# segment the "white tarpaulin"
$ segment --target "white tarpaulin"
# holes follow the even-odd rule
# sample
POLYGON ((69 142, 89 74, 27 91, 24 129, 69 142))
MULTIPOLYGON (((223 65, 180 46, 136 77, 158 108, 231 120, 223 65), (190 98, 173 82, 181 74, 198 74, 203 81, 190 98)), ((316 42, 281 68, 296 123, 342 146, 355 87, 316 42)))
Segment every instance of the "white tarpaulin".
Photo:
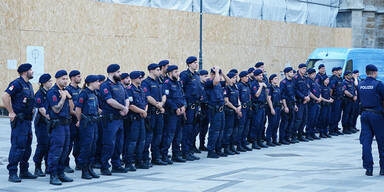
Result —
MULTIPOLYGON (((231 0, 203 0, 203 12, 205 13, 222 15, 227 16, 229 15, 230 1, 231 0)), ((193 0, 193 11, 195 12, 199 12, 200 10, 200 0, 193 0)))
POLYGON ((330 25, 329 21, 330 15, 330 9, 329 4, 330 6, 330 0, 309 0, 308 1, 313 3, 308 3, 308 9, 307 24, 323 26, 328 26, 330 25), (329 5, 327 6, 324 5, 329 5))
POLYGON ((170 9, 177 10, 188 11, 192 12, 192 1, 194 0, 151 0, 150 2, 150 6, 153 7, 170 9))
POLYGON ((286 0, 287 9, 286 14, 286 22, 289 22, 302 24, 306 24, 307 16, 307 3, 305 2, 300 2, 296 0, 286 0))
MULTIPOLYGON (((230 8, 230 12, 229 14, 230 16, 241 17, 251 18, 258 19, 262 19, 262 12, 263 0, 231 0, 230 8)), ((284 1, 286 0, 282 0, 284 1)))
POLYGON ((265 0, 263 1, 262 18, 264 20, 281 21, 285 21, 286 9, 286 0, 272 0, 274 1, 269 0, 265 0))
POLYGON ((114 3, 125 4, 139 6, 148 6, 149 8, 150 4, 150 1, 152 0, 100 0, 98 1, 105 2, 114 3))

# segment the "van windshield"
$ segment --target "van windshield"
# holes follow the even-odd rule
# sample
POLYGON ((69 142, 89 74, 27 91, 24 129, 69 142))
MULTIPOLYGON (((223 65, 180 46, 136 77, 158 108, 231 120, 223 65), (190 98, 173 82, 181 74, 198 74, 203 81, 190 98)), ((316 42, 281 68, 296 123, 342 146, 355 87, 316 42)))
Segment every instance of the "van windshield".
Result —
POLYGON ((326 69, 326 72, 328 76, 332 75, 332 68, 337 67, 343 67, 345 62, 345 60, 343 59, 310 59, 307 63, 307 68, 313 68, 317 70, 318 70, 318 66, 323 63, 326 69))
POLYGON ((384 78, 384 64, 383 66, 384 60, 384 55, 382 54, 373 53, 365 52, 361 52, 356 53, 353 53, 351 60, 352 58, 353 60, 353 68, 359 70, 361 79, 365 79, 366 78, 365 69, 366 65, 370 64, 374 64, 378 69, 378 78, 379 80, 383 80, 384 78))

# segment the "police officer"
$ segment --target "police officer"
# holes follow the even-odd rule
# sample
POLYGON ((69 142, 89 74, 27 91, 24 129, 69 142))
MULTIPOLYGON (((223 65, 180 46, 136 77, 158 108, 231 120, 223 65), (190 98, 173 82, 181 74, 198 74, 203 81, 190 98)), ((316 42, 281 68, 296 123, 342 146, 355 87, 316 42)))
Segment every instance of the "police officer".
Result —
POLYGON ((308 142, 308 141, 304 136, 304 127, 305 127, 307 123, 308 109, 308 103, 310 100, 309 94, 310 92, 307 83, 306 77, 304 76, 306 72, 306 68, 307 68, 305 64, 300 64, 299 67, 298 72, 295 76, 294 80, 295 84, 296 96, 296 101, 298 109, 295 119, 295 128, 297 129, 298 139, 300 141, 308 142))
POLYGON ((239 90, 236 83, 236 74, 234 71, 228 73, 227 76, 231 81, 226 85, 224 93, 224 97, 225 105, 224 109, 225 113, 225 125, 223 137, 223 142, 224 152, 226 155, 230 155, 239 154, 239 153, 233 146, 234 141, 235 143, 235 138, 238 138, 238 119, 242 117, 241 110, 241 104, 239 100, 239 90))
POLYGON ((167 69, 169 65, 169 60, 163 60, 159 62, 159 65, 158 63, 161 73, 159 77, 159 80, 160 84, 163 84, 164 82, 167 78, 167 69))
POLYGON ((102 175, 113 175, 109 169, 109 161, 111 158, 112 168, 112 172, 117 173, 125 173, 129 171, 121 166, 121 161, 120 156, 122 152, 118 150, 122 150, 124 132, 123 121, 123 117, 127 115, 128 111, 129 103, 128 97, 125 90, 123 86, 120 82, 121 78, 120 75, 120 66, 117 64, 112 64, 107 67, 108 79, 100 86, 100 90, 102 103, 101 107, 102 111, 104 125, 103 126, 103 144, 101 162, 102 163, 101 172, 102 175))
POLYGON ((167 165, 167 163, 161 160, 160 148, 161 140, 163 134, 164 122, 164 118, 166 97, 163 92, 160 85, 159 78, 161 74, 160 68, 158 64, 153 63, 147 66, 149 74, 147 78, 142 82, 142 86, 146 95, 148 103, 148 114, 147 121, 149 122, 149 126, 146 132, 146 141, 144 151, 144 159, 149 160, 149 147, 151 147, 152 157, 152 163, 156 165, 167 165))
MULTIPOLYGON (((257 62, 255 65, 255 70, 260 69, 263 73, 263 80, 262 80, 267 86, 267 87, 269 86, 269 82, 264 66, 264 62, 257 62)), ((265 113, 265 115, 263 125, 262 139, 265 141, 266 140, 265 136, 266 126, 265 127, 266 123, 267 117, 266 119, 267 113, 265 113)))
POLYGON ((250 109, 251 105, 251 93, 250 88, 248 84, 248 71, 243 71, 239 73, 240 81, 238 84, 240 102, 242 107, 241 112, 242 116, 239 120, 239 124, 237 141, 236 146, 237 144, 237 151, 244 152, 253 150, 247 146, 247 142, 246 140, 248 136, 249 131, 250 123, 249 113, 251 113, 250 109))
POLYGON ((21 182, 21 179, 35 179, 37 177, 28 171, 29 164, 28 163, 31 153, 31 148, 32 136, 31 125, 34 103, 34 94, 32 84, 28 81, 33 78, 32 64, 25 63, 19 66, 17 70, 20 76, 20 77, 13 81, 9 84, 2 99, 3 103, 9 114, 12 129, 11 134, 11 147, 8 159, 9 163, 7 167, 9 171, 9 182, 21 182), (19 163, 20 165, 20 178, 17 174, 19 163))
POLYGON ((384 175, 384 131, 382 128, 384 121, 383 110, 382 102, 384 98, 384 84, 376 79, 378 72, 377 66, 372 65, 367 65, 366 70, 367 78, 362 81, 358 87, 358 92, 360 99, 362 109, 361 118, 361 127, 360 142, 362 145, 362 152, 363 166, 366 170, 366 176, 373 176, 373 161, 371 145, 372 145, 373 137, 375 136, 378 146, 380 161, 380 175, 384 175))
POLYGON ((141 85, 144 76, 144 72, 138 71, 134 71, 130 73, 131 84, 128 88, 128 96, 130 104, 129 107, 130 111, 128 115, 131 121, 130 129, 128 135, 128 145, 126 146, 127 154, 125 161, 126 167, 133 172, 136 168, 141 169, 149 169, 151 165, 143 163, 143 155, 146 136, 145 121, 147 117, 147 110, 148 108, 146 94, 143 89, 141 85), (136 166, 132 165, 135 163, 136 166))
MULTIPOLYGON (((92 166, 95 168, 101 168, 101 164, 102 138, 103 137, 102 130, 103 129, 102 126, 103 125, 102 120, 102 116, 100 112, 99 116, 98 127, 98 135, 96 144, 95 161, 94 165, 92 166)), ((101 96, 100 89, 96 89, 95 92, 98 99, 99 105, 100 108, 102 103, 101 100, 101 96)), ((103 75, 98 75, 98 79, 100 86, 105 80, 105 76, 103 75)))
POLYGON ((321 110, 319 118, 319 123, 318 125, 321 139, 322 138, 332 138, 330 137, 328 128, 331 116, 331 104, 332 104, 334 100, 332 99, 330 95, 329 78, 327 77, 326 76, 323 80, 323 85, 321 85, 321 95, 322 99, 321 106, 321 110))
POLYGON ((82 178, 85 179, 99 178, 100 176, 94 172, 92 165, 94 163, 97 137, 98 129, 98 124, 99 112, 101 112, 99 109, 99 103, 96 94, 95 90, 99 89, 100 84, 98 80, 98 76, 94 75, 88 75, 85 80, 85 87, 81 92, 75 105, 76 106, 75 110, 77 119, 76 123, 76 127, 79 127, 79 134, 80 153, 78 157, 78 161, 79 165, 82 170, 82 178))
POLYGON ((165 110, 166 112, 165 119, 165 123, 162 141, 161 145, 161 149, 162 161, 166 162, 169 164, 173 164, 173 161, 182 163, 187 161, 181 157, 181 152, 180 147, 182 136, 182 127, 185 116, 186 101, 185 101, 181 83, 179 80, 178 66, 174 65, 170 65, 167 70, 168 79, 164 81, 163 87, 164 93, 166 96, 165 110), (170 147, 172 143, 172 161, 168 157, 168 150, 170 147))
POLYGON ((48 163, 50 174, 50 184, 55 185, 60 185, 64 182, 72 182, 73 180, 65 175, 64 171, 65 167, 65 162, 68 154, 70 142, 70 125, 71 121, 70 110, 70 105, 74 106, 73 105, 72 97, 69 93, 65 88, 68 84, 68 73, 64 70, 59 70, 55 75, 56 80, 56 84, 47 92, 47 95, 49 106, 48 110, 51 121, 50 132, 50 142, 48 156, 48 163))
MULTIPOLYGON (((69 156, 72 150, 73 148, 73 150, 72 154, 75 159, 76 165, 77 165, 77 158, 79 154, 80 150, 79 144, 78 141, 79 141, 78 134, 79 130, 78 129, 75 125, 77 121, 76 116, 74 111, 74 107, 72 108, 71 106, 71 110, 70 114, 72 115, 72 119, 70 127, 70 145, 69 149, 68 156, 65 163, 66 166, 64 170, 67 173, 72 173, 75 171, 69 166, 70 160, 69 156)), ((73 102, 75 105, 78 100, 78 97, 80 93, 81 89, 79 85, 81 82, 81 76, 80 71, 76 70, 73 70, 69 73, 70 83, 66 88, 66 89, 71 95, 73 99, 73 102)), ((79 168, 80 167, 76 166, 76 170, 79 170, 79 168)))
POLYGON ((201 92, 200 81, 200 77, 197 71, 199 66, 197 60, 196 56, 191 56, 186 59, 186 63, 188 67, 188 69, 180 73, 180 78, 187 103, 185 124, 183 129, 182 144, 182 148, 183 158, 189 161, 199 160, 200 158, 192 154, 195 152, 195 143, 192 142, 195 141, 194 134, 198 128, 198 120, 199 122, 198 116, 200 108, 200 100, 202 96, 201 92))
POLYGON ((200 151, 207 151, 207 149, 205 145, 206 137, 206 135, 208 131, 209 120, 208 119, 208 100, 206 91, 204 87, 205 84, 208 78, 208 71, 206 70, 202 70, 199 72, 200 76, 200 85, 202 93, 201 103, 200 105, 201 109, 199 125, 200 129, 198 135, 199 133, 199 139, 200 143, 199 148, 200 151))
POLYGON ((272 74, 269 78, 270 84, 268 87, 268 94, 267 98, 268 106, 268 126, 266 131, 266 135, 267 145, 270 146, 276 146, 281 145, 277 140, 277 134, 280 122, 282 105, 281 90, 279 86, 279 80, 276 74, 272 74))
POLYGON ((44 177, 45 175, 41 168, 41 164, 43 159, 44 159, 47 171, 48 166, 47 161, 48 156, 49 138, 48 133, 49 119, 49 115, 47 112, 48 108, 47 91, 52 87, 51 74, 43 74, 39 79, 40 87, 38 91, 36 92, 35 97, 36 108, 39 109, 34 121, 36 138, 37 138, 37 144, 35 152, 33 159, 35 163, 35 175, 39 177, 44 177))
POLYGON ((265 111, 267 100, 266 90, 267 86, 263 81, 263 71, 259 69, 258 69, 253 72, 256 80, 251 87, 251 91, 252 105, 253 112, 252 123, 250 132, 249 137, 249 139, 252 143, 252 148, 255 149, 267 148, 268 146, 263 143, 262 139, 263 129, 265 118, 265 111))
POLYGON ((315 129, 318 122, 320 111, 320 104, 322 100, 321 92, 321 88, 319 84, 317 82, 315 78, 316 78, 316 70, 312 68, 307 71, 308 75, 307 82, 309 86, 310 92, 310 96, 311 100, 309 101, 308 108, 308 119, 306 135, 306 139, 310 140, 319 139, 321 138, 317 137, 315 133, 316 133, 315 129))
POLYGON ((208 113, 210 125, 209 130, 208 140, 208 144, 207 148, 208 152, 207 158, 219 158, 220 156, 225 157, 226 155, 222 151, 221 138, 222 140, 225 121, 224 106, 224 92, 225 82, 229 82, 228 77, 223 73, 219 67, 213 67, 211 70, 211 78, 207 80, 205 84, 205 88, 207 92, 208 100, 208 113), (224 77, 225 81, 221 81, 224 77))
POLYGON ((344 93, 343 86, 343 81, 341 77, 342 72, 342 68, 340 67, 336 67, 332 69, 333 74, 330 78, 331 96, 334 100, 332 107, 331 114, 332 112, 330 123, 330 135, 336 136, 340 135, 344 134, 339 131, 338 124, 341 118, 342 106, 342 101, 344 93))
POLYGON ((318 73, 316 75, 315 80, 321 87, 323 84, 323 82, 326 77, 328 77, 326 73, 326 69, 324 64, 320 64, 318 67, 318 73))
POLYGON ((353 132, 353 116, 354 104, 357 100, 357 95, 356 90, 352 76, 352 72, 348 71, 347 70, 344 74, 344 78, 343 85, 344 95, 342 107, 343 111, 342 115, 342 119, 343 133, 346 134, 352 134, 353 132))
MULTIPOLYGON (((130 127, 130 119, 128 115, 124 116, 123 117, 123 127, 124 127, 123 141, 121 141, 118 137, 118 140, 116 140, 116 145, 117 149, 114 150, 116 151, 122 151, 122 156, 123 162, 126 157, 127 153, 126 146, 127 148, 128 143, 130 127), (122 147, 122 149, 119 148, 122 147)), ((131 82, 129 75, 129 73, 121 73, 120 78, 121 79, 120 82, 124 88, 124 89, 127 95, 128 93, 128 87, 130 86, 131 82)))
MULTIPOLYGON (((352 132, 354 133, 358 132, 358 129, 356 127, 357 119, 359 115, 360 111, 360 99, 357 94, 357 99, 354 103, 353 115, 352 122, 352 132)), ((352 75, 356 89, 357 91, 357 88, 360 82, 359 74, 359 70, 354 70, 352 75)))
POLYGON ((282 118, 280 127, 279 132, 279 143, 286 145, 288 145, 291 143, 298 143, 297 136, 297 132, 295 126, 294 128, 294 123, 297 110, 296 100, 295 95, 296 95, 294 81, 293 82, 294 75, 293 68, 291 67, 286 67, 284 70, 285 78, 280 83, 281 94, 283 107, 282 118))

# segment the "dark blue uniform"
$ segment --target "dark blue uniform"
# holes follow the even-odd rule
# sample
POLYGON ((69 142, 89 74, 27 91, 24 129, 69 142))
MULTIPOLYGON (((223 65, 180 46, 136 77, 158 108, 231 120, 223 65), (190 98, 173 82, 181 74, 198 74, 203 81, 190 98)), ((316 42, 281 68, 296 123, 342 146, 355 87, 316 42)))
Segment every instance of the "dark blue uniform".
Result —
POLYGON ((95 159, 96 144, 98 133, 98 119, 99 115, 98 112, 99 106, 99 102, 95 91, 91 91, 89 88, 85 88, 80 94, 77 101, 75 102, 75 106, 83 111, 82 112, 81 120, 80 122, 79 135, 80 153, 78 157, 78 162, 81 168, 85 169, 94 163, 95 159))
POLYGON ((280 87, 272 85, 269 86, 268 96, 271 96, 271 100, 275 113, 273 116, 270 110, 268 110, 268 125, 266 133, 266 138, 267 142, 270 142, 277 143, 277 132, 279 127, 280 121, 281 108, 282 108, 281 100, 282 100, 280 87))
MULTIPOLYGON (((320 103, 317 103, 315 100, 311 99, 308 106, 308 119, 306 135, 308 137, 312 137, 316 138, 315 133, 316 132, 315 129, 318 122, 319 117, 320 113, 320 103)), ((321 94, 321 88, 319 84, 318 84, 316 80, 312 80, 311 78, 307 78, 308 83, 310 87, 310 91, 315 97, 320 98, 321 94)))
POLYGON ((70 110, 69 101, 70 100, 66 99, 62 108, 59 113, 55 113, 51 108, 55 106, 60 102, 61 98, 59 91, 60 89, 56 84, 47 92, 47 96, 49 105, 48 111, 51 119, 52 126, 50 134, 50 143, 48 155, 48 162, 49 170, 51 175, 62 175, 64 171, 65 165, 65 161, 68 154, 70 142, 70 128, 69 126, 71 122, 70 110))
MULTIPOLYGON (((161 139, 163 134, 164 120, 163 114, 161 112, 158 108, 154 106, 149 104, 148 109, 148 115, 147 119, 149 122, 149 126, 151 126, 147 129, 146 136, 146 141, 144 151, 144 160, 149 160, 149 146, 151 146, 151 150, 152 160, 156 160, 161 159, 160 149, 161 139)), ((147 77, 142 83, 143 88, 146 93, 146 96, 150 96, 158 102, 162 102, 163 92, 160 85, 159 79, 152 79, 151 77, 147 77)))
POLYGON ((361 100, 362 113, 361 116, 361 127, 360 142, 362 145, 362 151, 363 167, 368 170, 373 170, 373 161, 371 145, 374 137, 375 136, 378 146, 379 155, 380 159, 380 165, 381 169, 384 169, 384 131, 382 128, 384 121, 382 102, 384 98, 384 85, 379 81, 371 77, 367 77, 364 81, 362 81, 358 87, 358 93, 361 100))
MULTIPOLYGON (((145 119, 140 116, 141 115, 130 110, 129 115, 131 122, 130 130, 128 134, 128 144, 126 147, 127 152, 126 163, 136 163, 134 162, 142 163, 143 159, 143 155, 146 136, 145 119)), ((128 87, 128 97, 131 105, 133 105, 145 111, 147 106, 147 101, 146 94, 141 86, 136 87, 133 83, 132 85, 128 87)))
POLYGON ((17 166, 20 164, 20 172, 23 173, 28 172, 28 168, 29 166, 28 161, 30 157, 31 153, 32 133, 31 129, 32 113, 34 105, 34 95, 33 88, 30 82, 25 82, 23 78, 20 77, 10 83, 5 91, 7 93, 11 96, 12 108, 14 112, 17 116, 14 121, 14 126, 11 125, 12 129, 11 134, 11 147, 8 159, 9 163, 7 167, 10 175, 16 175, 18 170, 17 166))
POLYGON ((257 82, 254 82, 251 88, 252 107, 253 111, 252 121, 251 130, 249 136, 249 140, 252 142, 256 142, 257 144, 261 144, 262 140, 263 130, 264 123, 266 115, 266 102, 267 104, 266 96, 267 98, 266 89, 262 87, 262 91, 258 97, 256 97, 256 93, 260 86, 259 82, 255 81, 257 82))
POLYGON ((200 149, 205 149, 205 145, 206 135, 208 131, 209 120, 208 119, 208 100, 206 91, 202 82, 200 85, 202 92, 202 96, 200 106, 201 106, 201 110, 199 123, 199 127, 200 129, 198 134, 199 134, 200 145, 199 146, 200 149))
MULTIPOLYGON (((96 165, 101 166, 101 161, 102 149, 103 145, 102 144, 102 140, 103 136, 102 135, 103 127, 102 127, 104 123, 102 122, 102 118, 103 119, 101 114, 99 114, 98 127, 98 131, 96 144, 95 159, 95 164, 98 164, 96 165)), ((98 99, 99 108, 101 108, 101 100, 102 100, 100 91, 99 89, 94 91, 98 99)), ((99 166, 98 168, 100 168, 99 166)))
POLYGON ((295 78, 294 76, 296 95, 296 101, 298 109, 295 120, 295 125, 294 125, 297 130, 297 133, 300 140, 304 135, 304 127, 305 127, 307 123, 308 113, 308 103, 304 104, 304 98, 308 96, 309 96, 309 87, 307 83, 306 77, 299 75, 301 74, 296 74, 295 78))
POLYGON ((356 89, 354 84, 353 79, 349 80, 345 79, 343 83, 344 88, 342 88, 346 91, 347 91, 352 94, 352 97, 348 97, 348 96, 344 94, 342 109, 343 109, 342 120, 343 132, 345 133, 349 133, 354 127, 353 121, 354 111, 354 105, 355 101, 353 99, 354 96, 356 96, 356 89))
MULTIPOLYGON (((225 107, 225 127, 223 137, 223 146, 224 148, 235 143, 237 143, 236 139, 238 138, 238 121, 239 119, 237 113, 232 109, 228 107, 225 107)), ((232 85, 234 86, 226 86, 225 91, 224 97, 229 99, 228 100, 233 106, 237 108, 240 105, 239 100, 239 90, 236 84, 232 85)))
POLYGON ((327 74, 326 73, 322 74, 321 73, 317 73, 315 79, 315 81, 321 86, 325 84, 323 83, 327 76, 327 74))
POLYGON ((251 111, 250 112, 251 102, 251 93, 249 85, 246 83, 240 82, 238 83, 239 93, 239 98, 242 105, 242 116, 239 121, 239 126, 237 143, 236 143, 239 149, 240 149, 247 145, 247 141, 246 140, 248 136, 249 132, 250 124, 250 118, 249 118, 251 111))
POLYGON ((208 99, 208 116, 210 124, 208 138, 208 144, 207 148, 209 154, 214 152, 221 153, 221 141, 223 134, 224 126, 225 122, 224 105, 224 90, 225 82, 220 82, 216 85, 213 84, 213 78, 209 78, 205 84, 205 89, 207 93, 208 99))
MULTIPOLYGON (((354 131, 357 132, 357 130, 356 126, 358 117, 360 113, 360 99, 358 95, 357 94, 357 99, 354 103, 353 115, 352 122, 352 126, 354 131)), ((360 81, 358 78, 358 83, 359 85, 360 81)), ((357 91, 357 86, 355 86, 356 88, 357 91)))
MULTIPOLYGON (((76 116, 72 115, 72 120, 70 126, 70 144, 69 149, 68 156, 66 159, 65 165, 68 166, 69 166, 70 159, 69 156, 73 148, 73 152, 72 153, 75 159, 76 165, 77 163, 77 159, 79 155, 80 151, 79 138, 79 131, 77 127, 76 128, 76 123, 77 121, 76 116)), ((69 92, 73 99, 74 104, 75 106, 78 101, 79 95, 80 95, 81 89, 80 87, 75 87, 71 85, 70 85, 66 87, 66 90, 69 92)))
MULTIPOLYGON (((47 163, 48 153, 49 142, 48 127, 48 122, 49 120, 43 116, 40 112, 38 112, 35 118, 34 123, 35 127, 35 131, 37 142, 36 150, 33 159, 36 165, 41 166, 41 163, 44 157, 45 165, 46 163, 46 168, 48 167, 47 163)), ((48 108, 47 91, 42 87, 36 92, 35 97, 36 108, 44 108, 48 113, 48 108)))
MULTIPOLYGON (((319 131, 322 136, 327 136, 329 132, 328 127, 330 122, 331 114, 331 106, 332 104, 328 102, 322 101, 321 104, 321 110, 319 118, 319 122, 318 127, 319 125, 319 131)), ((331 90, 329 86, 322 85, 321 88, 321 96, 325 99, 329 100, 331 98, 330 91, 331 90)))
POLYGON ((280 127, 279 132, 279 140, 280 142, 285 141, 289 141, 290 138, 294 139, 298 136, 296 134, 298 129, 294 127, 294 123, 296 114, 295 109, 295 100, 296 102, 295 95, 296 95, 294 82, 293 80, 289 80, 286 78, 280 82, 281 96, 283 101, 284 98, 286 101, 287 106, 289 110, 289 113, 282 112, 281 118, 282 118, 280 127))
POLYGON ((182 84, 185 95, 185 98, 187 103, 186 114, 187 119, 186 119, 183 131, 182 142, 182 152, 185 157, 191 154, 194 147, 195 147, 195 143, 192 142, 195 141, 194 135, 195 136, 196 131, 198 128, 198 120, 197 120, 199 111, 200 105, 200 100, 202 95, 201 91, 200 82, 200 75, 196 72, 192 72, 188 69, 180 73, 180 80, 182 84))
POLYGON ((343 81, 341 77, 338 77, 334 75, 330 78, 330 86, 332 90, 332 95, 331 95, 334 100, 332 107, 331 113, 332 113, 330 121, 330 132, 335 133, 335 132, 339 132, 338 128, 338 124, 341 118, 342 106, 343 97, 344 93, 343 86, 343 81))
POLYGON ((161 153, 163 161, 168 162, 168 150, 172 143, 172 158, 180 157, 181 153, 180 147, 182 136, 182 127, 184 118, 183 115, 177 115, 176 110, 184 106, 186 106, 186 102, 184 96, 183 90, 180 82, 176 80, 166 79, 163 85, 164 94, 167 96, 165 107, 166 106, 165 124, 164 129, 161 147, 161 153))
POLYGON ((104 125, 103 126, 103 144, 101 161, 103 170, 110 167, 110 166, 108 161, 112 158, 111 162, 113 167, 121 167, 120 156, 122 152, 124 136, 124 130, 122 117, 119 112, 119 110, 114 108, 107 103, 107 99, 114 99, 122 105, 126 105, 126 99, 128 99, 126 92, 123 86, 120 82, 114 83, 108 78, 100 87, 101 99, 102 101, 101 106, 103 118, 104 125))

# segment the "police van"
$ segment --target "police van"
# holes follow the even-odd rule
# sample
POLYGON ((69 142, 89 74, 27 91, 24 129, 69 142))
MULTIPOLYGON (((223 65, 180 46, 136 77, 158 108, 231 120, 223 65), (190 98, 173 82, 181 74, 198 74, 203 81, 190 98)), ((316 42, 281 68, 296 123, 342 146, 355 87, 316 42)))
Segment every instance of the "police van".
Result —
POLYGON ((317 71, 319 64, 324 64, 326 68, 327 75, 332 75, 331 71, 333 67, 343 67, 343 72, 348 71, 359 70, 361 79, 366 79, 365 68, 367 64, 373 64, 377 66, 378 70, 378 80, 384 81, 384 49, 358 48, 316 48, 309 57, 306 64, 307 64, 308 68, 315 68, 317 71))

